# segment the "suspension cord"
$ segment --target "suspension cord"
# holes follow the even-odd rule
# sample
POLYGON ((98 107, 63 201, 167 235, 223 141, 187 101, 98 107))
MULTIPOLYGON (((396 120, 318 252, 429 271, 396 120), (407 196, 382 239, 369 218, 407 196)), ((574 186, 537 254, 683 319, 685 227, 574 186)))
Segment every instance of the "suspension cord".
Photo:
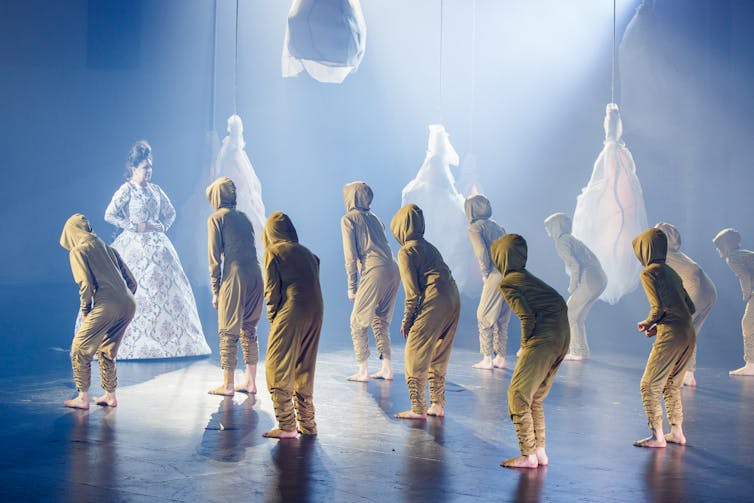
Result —
POLYGON ((238 69, 238 33, 239 11, 239 0, 236 0, 235 11, 235 37, 234 41, 235 45, 234 64, 233 72, 234 84, 234 94, 233 96, 234 114, 237 114, 238 88, 238 75, 237 77, 238 69))
POLYGON ((613 34, 612 45, 611 68, 611 103, 615 103, 615 80, 616 58, 616 0, 613 0, 613 34))

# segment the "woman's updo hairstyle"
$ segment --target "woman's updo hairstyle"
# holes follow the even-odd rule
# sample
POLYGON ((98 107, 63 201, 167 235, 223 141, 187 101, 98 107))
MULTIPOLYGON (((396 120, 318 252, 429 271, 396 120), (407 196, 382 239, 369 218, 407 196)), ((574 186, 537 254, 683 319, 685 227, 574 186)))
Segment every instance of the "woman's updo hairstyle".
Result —
POLYGON ((128 155, 126 163, 126 177, 129 178, 132 174, 132 170, 140 165, 143 161, 152 159, 152 149, 149 143, 145 140, 139 140, 131 148, 128 155))

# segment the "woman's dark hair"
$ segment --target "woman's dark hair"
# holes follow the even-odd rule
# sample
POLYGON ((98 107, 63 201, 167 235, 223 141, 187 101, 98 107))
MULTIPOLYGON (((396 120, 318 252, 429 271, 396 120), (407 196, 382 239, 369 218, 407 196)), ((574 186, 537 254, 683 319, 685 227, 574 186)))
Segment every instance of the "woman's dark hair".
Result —
POLYGON ((152 159, 152 149, 149 143, 145 140, 139 140, 131 148, 128 155, 126 163, 126 176, 131 177, 131 170, 136 167, 144 161, 152 159))

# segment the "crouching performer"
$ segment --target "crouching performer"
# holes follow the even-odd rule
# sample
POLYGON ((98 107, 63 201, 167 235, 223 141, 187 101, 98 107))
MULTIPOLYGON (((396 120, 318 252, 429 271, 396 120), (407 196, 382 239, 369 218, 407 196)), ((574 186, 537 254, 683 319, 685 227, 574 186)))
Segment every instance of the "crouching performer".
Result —
POLYGON ((521 323, 521 351, 512 375, 508 392, 509 412, 517 433, 521 455, 501 462, 501 466, 513 468, 535 468, 549 463, 546 452, 545 424, 543 401, 549 393, 558 369, 568 350, 570 342, 569 323, 566 302, 554 289, 526 270, 527 244, 523 237, 516 234, 507 234, 492 243, 490 252, 493 263, 504 276, 499 286, 503 297, 521 323))
POLYGON ((89 390, 91 379, 91 364, 93 357, 97 355, 104 395, 93 400, 97 405, 117 407, 116 387, 117 380, 115 359, 124 333, 134 315, 136 306, 133 295, 137 287, 134 277, 115 249, 106 245, 93 231, 86 217, 81 214, 75 214, 66 221, 60 240, 61 246, 69 251, 70 263, 74 280, 79 286, 82 322, 72 341, 71 354, 73 374, 78 396, 64 402, 65 406, 80 409, 89 409, 89 390))

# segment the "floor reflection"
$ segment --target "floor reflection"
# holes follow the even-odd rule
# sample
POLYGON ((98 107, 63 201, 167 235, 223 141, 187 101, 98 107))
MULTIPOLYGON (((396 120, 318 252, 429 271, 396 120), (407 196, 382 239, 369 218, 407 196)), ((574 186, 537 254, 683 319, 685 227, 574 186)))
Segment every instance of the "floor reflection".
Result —
POLYGON ((117 415, 116 409, 98 407, 91 410, 74 410, 60 419, 62 423, 72 422, 68 439, 68 465, 69 473, 65 491, 71 501, 85 501, 90 498, 96 499, 117 485, 119 469, 117 465, 116 446, 117 428, 115 422, 117 415))
POLYGON ((683 460, 686 446, 670 445, 666 448, 652 449, 644 466, 644 479, 650 501, 659 503, 668 502, 686 501, 684 471, 683 460))
POLYGON ((542 490, 547 470, 547 466, 543 466, 535 469, 516 469, 519 473, 519 475, 514 500, 519 503, 535 503, 541 501, 542 490))
POLYGON ((401 471, 405 490, 402 501, 442 501, 446 499, 448 493, 444 443, 444 418, 429 418, 425 421, 419 421, 403 420, 409 428, 408 434, 405 438, 405 446, 401 471))
POLYGON ((243 459, 247 448, 262 443, 261 431, 256 431, 259 423, 259 414, 254 408, 256 397, 252 394, 238 404, 235 397, 222 397, 217 412, 213 413, 209 420, 204 432, 198 453, 214 460, 225 462, 237 462, 243 459))

